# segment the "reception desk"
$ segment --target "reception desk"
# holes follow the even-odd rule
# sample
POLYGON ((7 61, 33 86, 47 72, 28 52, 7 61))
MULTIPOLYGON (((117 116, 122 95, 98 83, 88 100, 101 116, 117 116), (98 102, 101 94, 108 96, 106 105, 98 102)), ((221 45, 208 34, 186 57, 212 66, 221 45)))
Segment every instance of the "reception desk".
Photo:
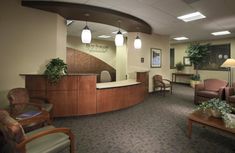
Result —
POLYGON ((61 80, 55 85, 50 84, 47 79, 45 75, 22 74, 25 78, 25 87, 28 89, 30 97, 43 97, 48 99, 50 103, 54 104, 53 112, 53 116, 58 117, 73 116, 94 114, 112 111, 126 108, 134 105, 139 103, 143 101, 146 95, 146 85, 142 82, 138 82, 134 80, 127 80, 114 82, 104 83, 96 83, 97 78, 97 74, 72 74, 63 76, 61 80))

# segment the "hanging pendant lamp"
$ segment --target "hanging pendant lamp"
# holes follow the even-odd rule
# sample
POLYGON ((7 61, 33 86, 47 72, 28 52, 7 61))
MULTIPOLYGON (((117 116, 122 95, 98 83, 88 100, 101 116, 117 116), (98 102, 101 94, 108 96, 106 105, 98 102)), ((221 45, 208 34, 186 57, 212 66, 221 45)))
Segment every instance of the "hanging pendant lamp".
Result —
POLYGON ((115 38, 115 45, 118 46, 123 46, 124 42, 124 38, 123 35, 120 30, 120 22, 122 21, 118 20, 119 26, 119 30, 116 35, 115 38))
POLYGON ((86 21, 86 25, 83 29, 81 35, 82 43, 85 43, 86 44, 91 42, 92 35, 91 34, 91 30, 88 28, 87 23, 86 21))
POLYGON ((140 49, 142 47, 142 43, 140 38, 138 34, 137 33, 136 39, 134 41, 134 45, 135 49, 140 49))
POLYGON ((124 40, 123 36, 120 30, 119 30, 116 35, 115 38, 115 45, 118 46, 123 46, 124 40))

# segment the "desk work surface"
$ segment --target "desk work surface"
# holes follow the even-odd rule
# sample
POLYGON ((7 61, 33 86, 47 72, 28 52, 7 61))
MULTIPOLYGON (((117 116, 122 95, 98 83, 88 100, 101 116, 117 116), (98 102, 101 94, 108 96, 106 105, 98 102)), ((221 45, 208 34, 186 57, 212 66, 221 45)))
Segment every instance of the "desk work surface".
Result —
POLYGON ((142 83, 140 82, 136 82, 136 80, 132 79, 127 79, 129 80, 125 80, 113 82, 98 83, 96 85, 97 90, 98 89, 102 89, 109 88, 120 87, 134 85, 142 83))

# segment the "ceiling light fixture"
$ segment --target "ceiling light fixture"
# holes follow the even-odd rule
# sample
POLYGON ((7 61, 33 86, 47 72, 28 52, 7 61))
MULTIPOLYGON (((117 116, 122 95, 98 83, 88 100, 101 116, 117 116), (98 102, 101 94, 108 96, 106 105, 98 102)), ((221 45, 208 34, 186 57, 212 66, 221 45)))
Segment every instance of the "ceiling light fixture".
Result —
MULTIPOLYGON (((114 31, 111 33, 116 34, 118 33, 118 31, 114 31)), ((122 31, 122 34, 126 34, 127 32, 126 31, 122 31)))
POLYGON ((68 27, 71 23, 72 25, 73 20, 66 20, 66 24, 68 27))
POLYGON ((195 12, 193 13, 187 14, 182 16, 176 17, 179 19, 185 21, 183 22, 188 22, 200 19, 206 18, 207 17, 199 12, 195 12))
MULTIPOLYGON (((81 35, 82 43, 83 43, 87 44, 91 42, 91 38, 92 38, 91 34, 91 30, 89 29, 87 25, 87 21, 86 20, 86 24, 82 31, 81 35)), ((90 16, 88 15, 90 14, 85 14, 86 17, 90 16)))
POLYGON ((232 33, 229 31, 218 31, 220 32, 215 32, 211 33, 212 35, 216 36, 223 35, 227 35, 232 33))
POLYGON ((119 26, 119 30, 116 35, 115 38, 115 45, 118 46, 123 46, 124 40, 123 36, 120 30, 120 22, 122 21, 118 20, 119 26))
POLYGON ((101 35, 97 37, 101 38, 110 38, 112 36, 104 35, 101 35))
POLYGON ((187 40, 189 38, 185 37, 177 37, 172 39, 179 40, 187 40))

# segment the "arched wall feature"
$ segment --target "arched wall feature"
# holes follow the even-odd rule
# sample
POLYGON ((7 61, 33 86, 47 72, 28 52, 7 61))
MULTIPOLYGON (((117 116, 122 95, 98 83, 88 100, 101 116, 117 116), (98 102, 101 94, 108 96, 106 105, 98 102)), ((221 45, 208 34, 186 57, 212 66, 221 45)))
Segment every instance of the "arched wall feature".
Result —
MULTIPOLYGON (((114 81, 116 80, 116 70, 112 67, 106 63, 99 59, 91 55, 85 53, 81 51, 75 50, 77 49, 67 48, 67 57, 68 73, 93 73, 100 74, 101 72, 101 71, 105 70, 109 71, 110 74, 113 82, 114 81)), ((97 80, 98 83, 99 81, 100 75, 98 75, 97 80)))
POLYGON ((121 12, 118 11, 105 8, 88 5, 71 3, 60 2, 42 1, 22 1, 22 5, 25 6, 39 9, 52 12, 57 13, 64 17, 65 19, 74 20, 78 20, 96 22, 106 24, 118 27, 118 20, 122 21, 121 22, 120 27, 121 28, 129 32, 141 32, 145 33, 150 34, 152 33, 152 29, 150 25, 144 21, 143 20, 131 15, 121 12), (89 14, 89 17, 86 17, 85 14, 89 14))

